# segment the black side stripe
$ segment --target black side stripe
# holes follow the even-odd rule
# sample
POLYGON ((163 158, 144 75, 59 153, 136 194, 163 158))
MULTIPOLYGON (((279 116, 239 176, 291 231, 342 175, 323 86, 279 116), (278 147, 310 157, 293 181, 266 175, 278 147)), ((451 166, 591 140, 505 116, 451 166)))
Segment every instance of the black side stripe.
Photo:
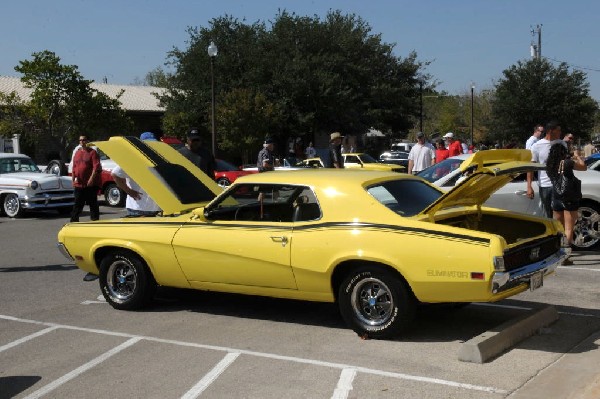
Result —
POLYGON ((285 230, 302 231, 334 229, 355 229, 357 228, 387 230, 402 233, 413 233, 429 235, 482 243, 489 245, 490 239, 454 233, 451 233, 428 229, 407 227, 385 224, 346 222, 332 222, 300 225, 262 224, 232 224, 224 225, 187 223, 175 222, 156 222, 158 223, 129 221, 125 222, 105 222, 97 221, 93 223, 80 222, 79 224, 84 224, 92 226, 96 226, 103 225, 107 227, 118 225, 141 225, 149 227, 167 227, 180 226, 183 228, 205 228, 236 229, 243 228, 249 230, 274 230, 272 229, 285 230))

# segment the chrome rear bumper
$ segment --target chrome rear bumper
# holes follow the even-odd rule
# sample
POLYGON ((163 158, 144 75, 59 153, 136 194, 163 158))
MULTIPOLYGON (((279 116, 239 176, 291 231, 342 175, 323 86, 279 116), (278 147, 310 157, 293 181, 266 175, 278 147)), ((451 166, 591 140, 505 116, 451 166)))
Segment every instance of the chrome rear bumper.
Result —
POLYGON ((568 257, 568 253, 562 247, 561 249, 549 257, 542 260, 508 272, 495 272, 492 281, 492 293, 496 294, 524 283, 528 283, 532 275, 541 272, 544 276, 554 272, 564 259, 568 257))

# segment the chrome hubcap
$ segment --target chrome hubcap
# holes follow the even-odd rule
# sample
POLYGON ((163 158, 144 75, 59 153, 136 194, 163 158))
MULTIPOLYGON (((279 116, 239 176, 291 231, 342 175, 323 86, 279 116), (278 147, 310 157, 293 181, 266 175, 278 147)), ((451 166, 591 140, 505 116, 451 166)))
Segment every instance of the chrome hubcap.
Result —
POLYGON ((386 323, 391 317, 394 306, 393 298, 390 290, 381 280, 374 278, 368 278, 360 281, 354 288, 351 295, 351 303, 356 316, 364 323, 374 326, 378 326, 386 323))
POLYGON ((126 301, 134 295, 137 284, 137 274, 135 268, 129 263, 123 260, 117 260, 111 264, 108 270, 107 277, 107 287, 113 299, 118 302, 126 301))
POLYGON ((579 217, 574 229, 574 235, 573 239, 576 246, 580 248, 587 248, 596 245, 600 239, 600 215, 597 211, 589 207, 583 206, 579 208, 579 217))
POLYGON ((13 216, 18 213, 19 209, 19 202, 17 196, 13 194, 9 194, 5 199, 4 205, 5 211, 6 212, 8 216, 13 216))

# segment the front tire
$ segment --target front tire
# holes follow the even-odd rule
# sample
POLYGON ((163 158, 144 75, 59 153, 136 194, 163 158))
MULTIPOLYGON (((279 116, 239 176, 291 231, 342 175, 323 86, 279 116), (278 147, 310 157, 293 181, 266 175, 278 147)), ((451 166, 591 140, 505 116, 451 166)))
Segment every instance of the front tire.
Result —
POLYGON ((147 305, 153 297, 156 288, 156 284, 149 270, 143 261, 136 255, 130 252, 124 251, 116 251, 109 254, 103 258, 100 264, 100 271, 99 280, 102 293, 106 300, 113 308, 121 310, 133 310, 140 309, 147 305))
POLYGON ((339 288, 338 299, 341 315, 349 326, 360 336, 379 339, 391 338, 398 335, 409 326, 415 315, 416 301, 412 293, 404 281, 393 273, 383 269, 377 269, 370 267, 361 267, 351 272, 345 279, 339 288))
POLYGON ((24 212, 23 208, 20 204, 19 200, 18 195, 11 193, 5 195, 2 202, 2 206, 4 214, 9 217, 13 218, 17 218, 22 216, 24 212))
POLYGON ((118 188, 116 184, 112 183, 106 186, 104 190, 104 194, 105 200, 108 205, 112 207, 122 207, 125 205, 126 195, 120 188, 118 188))

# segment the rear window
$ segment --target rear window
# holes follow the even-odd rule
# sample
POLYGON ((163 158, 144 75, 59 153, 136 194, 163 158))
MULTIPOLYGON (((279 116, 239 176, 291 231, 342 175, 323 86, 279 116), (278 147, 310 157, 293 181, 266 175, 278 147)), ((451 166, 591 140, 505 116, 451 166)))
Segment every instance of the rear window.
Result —
POLYGON ((402 216, 412 216, 418 214, 439 198, 442 194, 440 191, 419 180, 413 180, 404 179, 389 181, 368 187, 367 192, 375 198, 379 202, 396 213, 402 216))

